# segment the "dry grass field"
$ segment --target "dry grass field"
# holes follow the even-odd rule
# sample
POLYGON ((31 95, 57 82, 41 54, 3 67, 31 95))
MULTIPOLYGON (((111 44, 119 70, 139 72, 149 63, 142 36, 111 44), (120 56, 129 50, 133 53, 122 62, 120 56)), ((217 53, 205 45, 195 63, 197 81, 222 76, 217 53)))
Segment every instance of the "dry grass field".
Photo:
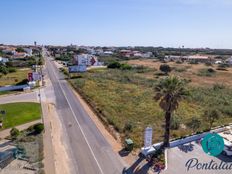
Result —
MULTIPOLYGON (((174 70, 170 73, 181 77, 187 79, 191 80, 190 85, 194 86, 205 87, 209 87, 213 85, 214 84, 223 84, 227 86, 232 86, 232 68, 227 68, 227 71, 225 71, 217 70, 218 65, 208 66, 204 64, 190 64, 186 63, 178 64, 174 62, 169 62, 168 65, 171 66, 174 70), (200 76, 199 73, 201 70, 208 69, 208 68, 211 68, 217 71, 216 72, 213 76, 200 76)), ((163 64, 163 63, 149 59, 141 60, 131 60, 127 62, 128 64, 135 65, 140 65, 159 70, 160 65, 163 64)), ((150 73, 146 73, 146 77, 150 78, 154 78, 154 74, 155 73, 151 72, 150 73)))
MULTIPOLYGON (((159 105, 153 98, 155 94, 154 87, 158 80, 165 77, 159 70, 160 62, 155 62, 152 60, 131 60, 126 63, 133 65, 143 65, 143 67, 135 67, 129 70, 115 69, 101 69, 91 70, 85 73, 79 74, 70 80, 71 83, 98 114, 101 119, 108 125, 113 126, 118 133, 120 133, 122 140, 126 137, 130 137, 135 143, 137 148, 143 146, 143 131, 148 126, 154 127, 154 143, 162 141, 164 129, 164 114, 159 105)), ((179 107, 174 114, 175 121, 173 122, 178 125, 170 131, 172 138, 177 138, 192 133, 192 129, 187 126, 193 117, 198 118, 201 122, 201 127, 196 131, 202 131, 209 128, 208 122, 204 120, 204 112, 212 108, 220 111, 220 118, 212 126, 218 126, 232 122, 232 90, 230 87, 232 83, 232 70, 228 67, 226 72, 217 70, 217 66, 207 66, 204 64, 189 64, 185 63, 181 64, 170 62, 169 64, 173 69, 171 73, 179 76, 189 81, 187 87, 191 94, 187 99, 181 102, 179 107), (212 73, 206 72, 210 68, 216 70, 212 73)))

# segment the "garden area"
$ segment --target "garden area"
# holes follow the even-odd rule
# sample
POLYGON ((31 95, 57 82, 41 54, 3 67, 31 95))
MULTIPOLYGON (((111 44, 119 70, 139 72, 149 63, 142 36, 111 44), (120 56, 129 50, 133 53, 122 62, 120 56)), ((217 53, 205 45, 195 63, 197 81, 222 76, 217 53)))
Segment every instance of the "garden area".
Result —
POLYGON ((40 103, 22 102, 18 102, 20 103, 12 103, 4 104, 0 104, 0 120, 3 124, 3 126, 0 130, 9 128, 17 126, 23 124, 40 119, 41 117, 41 108, 40 103))
MULTIPOLYGON (((153 88, 158 81, 166 76, 159 69, 161 62, 157 63, 145 62, 138 60, 139 64, 134 60, 128 62, 131 66, 125 63, 117 68, 97 69, 91 70, 86 73, 75 76, 70 79, 70 82, 73 86, 91 106, 106 125, 111 125, 119 133, 121 138, 131 138, 135 143, 135 147, 143 147, 143 141, 144 129, 148 126, 153 127, 154 134, 153 139, 153 144, 163 140, 164 126, 164 112, 160 107, 158 102, 154 100, 155 93, 153 88)), ((179 76, 187 82, 187 88, 191 94, 184 100, 182 100, 172 119, 171 128, 171 138, 179 138, 194 132, 207 130, 212 126, 216 126, 232 122, 232 90, 228 84, 232 84, 232 76, 227 76, 232 72, 228 67, 228 71, 220 71, 215 68, 200 64, 199 65, 179 64, 171 62, 172 71, 169 73, 179 76), (216 117, 212 122, 208 116, 216 113, 216 117), (214 69, 214 71, 206 72, 201 69, 208 69, 210 68, 214 69), (205 73, 215 73, 211 76, 204 75, 205 73)))

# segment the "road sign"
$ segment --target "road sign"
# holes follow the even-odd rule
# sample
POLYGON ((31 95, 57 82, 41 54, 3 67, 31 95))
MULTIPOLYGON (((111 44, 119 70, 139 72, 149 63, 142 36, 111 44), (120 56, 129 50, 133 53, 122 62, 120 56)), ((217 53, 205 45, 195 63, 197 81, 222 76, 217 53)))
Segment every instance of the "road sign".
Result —
POLYGON ((32 75, 34 81, 36 81, 40 80, 40 76, 41 77, 39 72, 33 72, 32 75))
POLYGON ((33 73, 28 73, 28 81, 33 81, 33 73))
POLYGON ((152 137, 153 129, 151 127, 147 127, 145 130, 144 137, 144 147, 148 147, 152 145, 152 137))
POLYGON ((85 72, 86 70, 86 65, 80 65, 76 66, 69 66, 69 73, 74 73, 81 72, 85 72))

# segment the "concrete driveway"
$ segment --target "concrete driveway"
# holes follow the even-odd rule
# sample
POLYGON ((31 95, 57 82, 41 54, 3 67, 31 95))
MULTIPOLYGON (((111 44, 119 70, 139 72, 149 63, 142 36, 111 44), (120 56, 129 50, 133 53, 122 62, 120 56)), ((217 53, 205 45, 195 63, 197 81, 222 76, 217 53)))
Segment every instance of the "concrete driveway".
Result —
MULTIPOLYGON (((168 161, 168 168, 167 170, 162 172, 162 173, 167 174, 213 174, 230 174, 232 173, 232 169, 230 170, 216 170, 202 169, 198 170, 194 167, 187 170, 186 164, 190 159, 194 158, 198 159, 198 162, 203 164, 204 163, 210 163, 211 160, 219 165, 222 161, 225 162, 229 162, 226 164, 232 164, 232 157, 226 157, 222 155, 221 155, 217 157, 210 156, 205 153, 204 152, 200 144, 194 143, 192 143, 192 150, 184 151, 182 150, 178 147, 172 148, 168 150, 168 157, 167 155, 168 161)), ((192 166, 195 162, 195 159, 192 164, 192 166)))
POLYGON ((27 93, 14 94, 10 95, 2 96, 0 98, 0 104, 10 103, 19 102, 39 102, 38 91, 36 91, 38 90, 27 93))

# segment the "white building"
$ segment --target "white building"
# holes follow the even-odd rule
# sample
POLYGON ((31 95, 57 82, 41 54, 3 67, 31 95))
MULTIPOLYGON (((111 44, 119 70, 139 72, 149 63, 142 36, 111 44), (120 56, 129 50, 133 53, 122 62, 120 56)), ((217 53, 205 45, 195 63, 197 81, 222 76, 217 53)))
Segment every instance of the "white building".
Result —
POLYGON ((227 63, 230 65, 232 65, 232 56, 226 60, 226 64, 227 63))
POLYGON ((4 63, 4 64, 10 60, 7 58, 0 57, 0 63, 4 63))
POLYGON ((105 56, 109 56, 115 54, 111 51, 105 51, 104 54, 105 56))
POLYGON ((144 59, 145 58, 149 58, 153 56, 153 53, 151 52, 147 52, 143 54, 144 59))
POLYGON ((1 51, 4 53, 7 54, 9 53, 14 55, 16 53, 15 49, 6 49, 1 51))
POLYGON ((73 63, 77 65, 81 65, 92 66, 98 66, 98 61, 97 57, 92 55, 86 54, 82 54, 80 55, 75 55, 74 57, 74 61, 73 63))
POLYGON ((24 51, 30 56, 32 56, 33 52, 34 51, 30 48, 23 48, 24 51))

